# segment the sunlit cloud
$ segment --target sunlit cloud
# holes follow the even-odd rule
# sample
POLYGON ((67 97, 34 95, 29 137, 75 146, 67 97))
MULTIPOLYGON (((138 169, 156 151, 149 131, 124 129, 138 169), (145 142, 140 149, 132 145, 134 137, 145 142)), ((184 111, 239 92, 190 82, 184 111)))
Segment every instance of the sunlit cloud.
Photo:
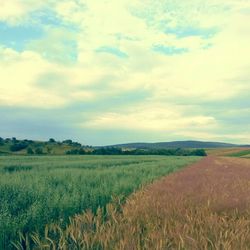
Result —
POLYGON ((102 113, 95 117, 91 117, 88 121, 82 124, 83 128, 84 127, 113 130, 111 129, 132 130, 138 130, 153 131, 166 132, 166 133, 175 131, 177 126, 179 129, 196 128, 207 127, 212 127, 216 126, 216 122, 213 117, 197 115, 192 115, 192 116, 184 114, 185 110, 183 107, 174 106, 170 106, 154 105, 147 104, 147 105, 138 106, 135 108, 131 107, 127 109, 120 113, 102 113))

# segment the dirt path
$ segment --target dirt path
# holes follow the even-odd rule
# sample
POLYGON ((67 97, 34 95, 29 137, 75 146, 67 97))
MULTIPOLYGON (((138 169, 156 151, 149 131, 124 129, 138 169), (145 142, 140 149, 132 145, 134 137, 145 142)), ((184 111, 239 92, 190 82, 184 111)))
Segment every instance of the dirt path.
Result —
POLYGON ((163 178, 159 181, 154 183, 147 188, 148 195, 154 197, 155 200, 159 199, 164 200, 165 196, 169 197, 171 196, 176 199, 178 197, 185 197, 200 203, 205 200, 209 200, 214 202, 217 209, 237 208, 242 209, 246 207, 250 202, 250 159, 246 159, 226 157, 218 157, 208 156, 197 163, 180 171, 163 178))

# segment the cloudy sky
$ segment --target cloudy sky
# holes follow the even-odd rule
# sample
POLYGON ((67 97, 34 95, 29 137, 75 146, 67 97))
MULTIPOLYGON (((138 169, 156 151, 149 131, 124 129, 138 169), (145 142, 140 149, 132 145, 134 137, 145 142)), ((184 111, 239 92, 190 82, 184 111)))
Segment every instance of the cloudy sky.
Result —
POLYGON ((36 139, 47 139, 51 137, 60 140, 70 138, 86 144, 101 145, 126 142, 145 141, 161 141, 193 139, 242 143, 250 143, 250 0, 60 0, 0 0, 0 136, 36 139))

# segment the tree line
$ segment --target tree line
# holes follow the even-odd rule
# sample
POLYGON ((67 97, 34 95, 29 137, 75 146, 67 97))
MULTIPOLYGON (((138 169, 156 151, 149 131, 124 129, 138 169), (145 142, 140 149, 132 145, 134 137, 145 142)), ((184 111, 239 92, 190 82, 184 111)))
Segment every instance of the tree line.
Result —
POLYGON ((172 149, 125 149, 114 147, 99 147, 101 148, 96 148, 92 150, 79 149, 75 149, 67 151, 66 154, 71 155, 86 155, 84 154, 91 155, 155 155, 176 156, 205 156, 207 155, 205 150, 203 149, 181 149, 183 148, 172 149))

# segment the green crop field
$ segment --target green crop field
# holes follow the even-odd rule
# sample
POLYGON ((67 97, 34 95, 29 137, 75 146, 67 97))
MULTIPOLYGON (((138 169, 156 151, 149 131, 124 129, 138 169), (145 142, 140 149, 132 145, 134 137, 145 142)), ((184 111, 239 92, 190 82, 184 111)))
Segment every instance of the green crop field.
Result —
POLYGON ((229 154, 228 156, 237 157, 249 157, 250 153, 250 149, 246 150, 243 150, 229 154))
POLYGON ((169 173, 179 169, 186 165, 197 161, 200 157, 175 157, 153 156, 32 156, 2 156, 0 159, 0 248, 10 248, 9 244, 17 238, 17 232, 29 232, 34 231, 41 232, 46 224, 55 222, 59 222, 64 226, 68 221, 68 217, 87 209, 94 211, 99 207, 103 207, 112 200, 112 196, 119 196, 126 197, 141 186, 169 173))

